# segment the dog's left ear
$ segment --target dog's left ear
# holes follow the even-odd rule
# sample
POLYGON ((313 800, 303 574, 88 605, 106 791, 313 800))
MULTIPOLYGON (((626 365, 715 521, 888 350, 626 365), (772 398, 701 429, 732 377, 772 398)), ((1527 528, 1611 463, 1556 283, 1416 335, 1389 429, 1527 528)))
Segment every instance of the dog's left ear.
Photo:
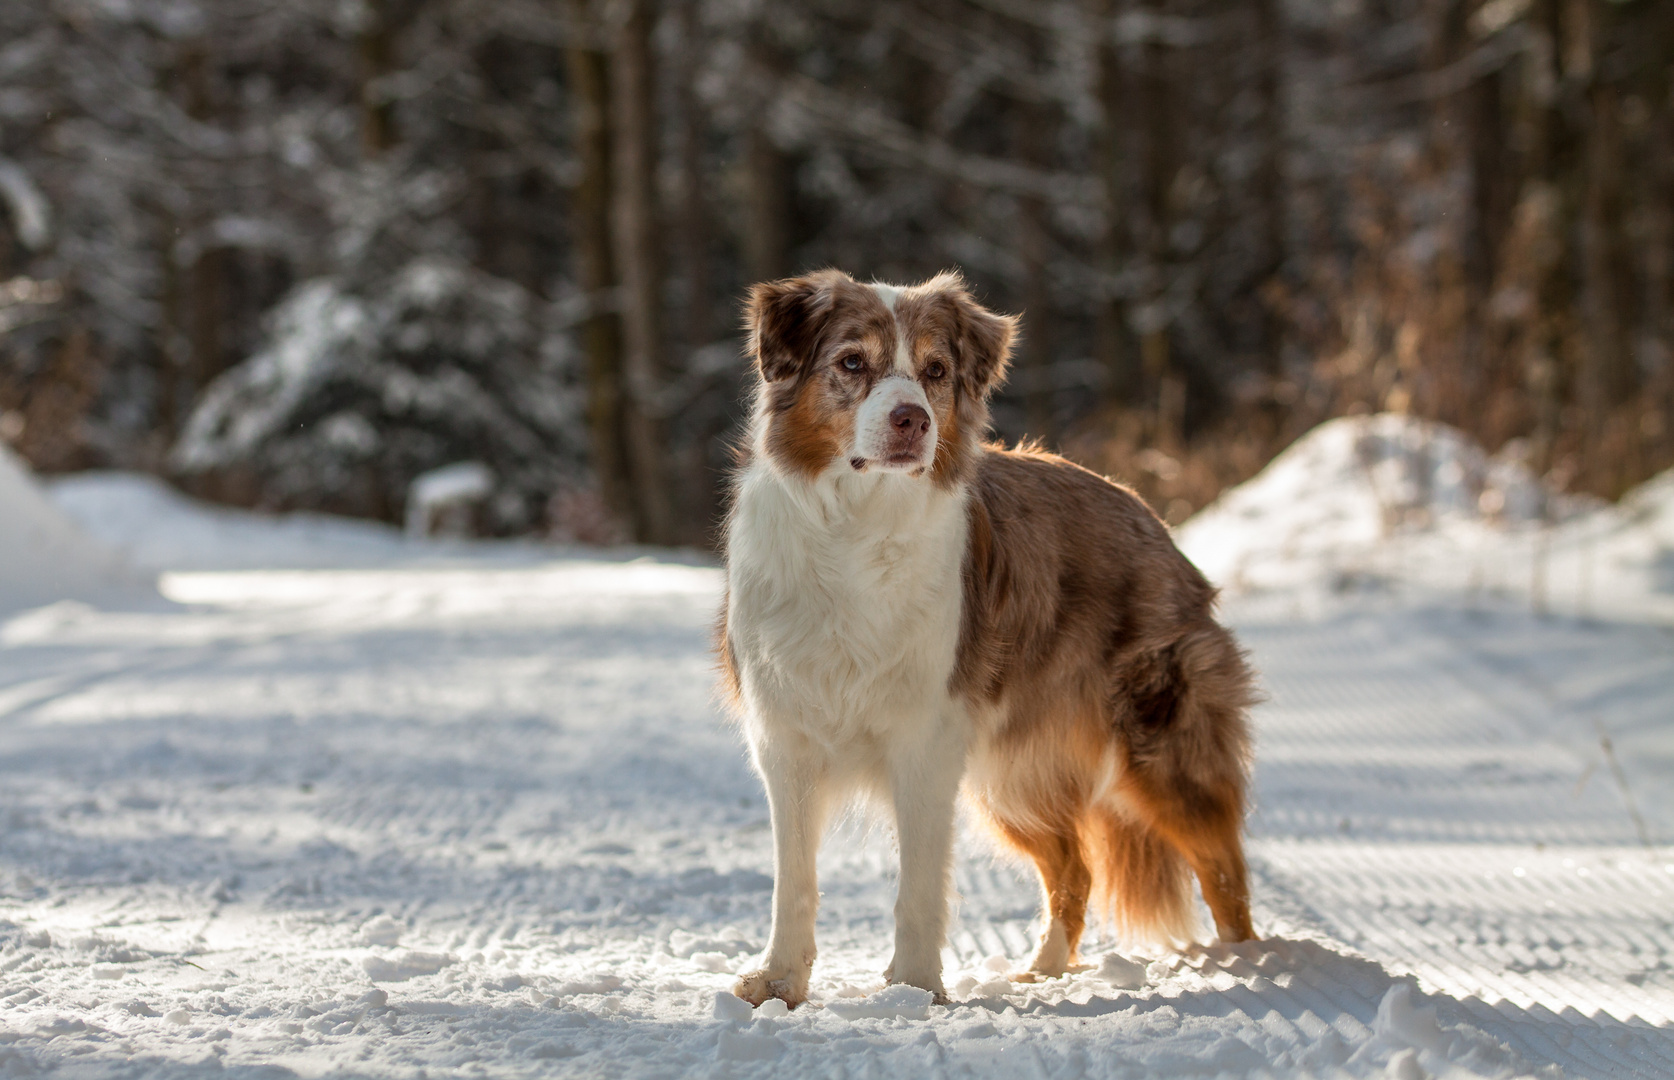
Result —
POLYGON ((958 331, 954 345, 958 352, 958 369, 969 390, 979 398, 987 398, 1005 379, 1019 324, 1019 317, 997 314, 978 304, 956 278, 955 284, 947 291, 955 309, 958 331))

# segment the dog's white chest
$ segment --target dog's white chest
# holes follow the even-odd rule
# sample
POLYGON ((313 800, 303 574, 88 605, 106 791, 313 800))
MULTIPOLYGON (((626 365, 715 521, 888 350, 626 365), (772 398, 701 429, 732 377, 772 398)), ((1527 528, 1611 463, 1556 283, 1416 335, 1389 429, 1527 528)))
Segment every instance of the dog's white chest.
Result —
POLYGON ((834 744, 868 734, 879 734, 939 713, 944 708, 958 641, 966 528, 964 492, 944 492, 919 479, 900 476, 838 476, 795 487, 760 466, 741 485, 730 538, 728 628, 752 722, 794 726, 823 743, 834 744))

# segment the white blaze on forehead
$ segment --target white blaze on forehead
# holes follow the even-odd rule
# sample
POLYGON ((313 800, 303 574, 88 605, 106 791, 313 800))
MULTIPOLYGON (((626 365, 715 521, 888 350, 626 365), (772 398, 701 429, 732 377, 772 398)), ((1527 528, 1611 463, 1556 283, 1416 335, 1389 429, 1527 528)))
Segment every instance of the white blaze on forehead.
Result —
MULTIPOLYGON (((898 319, 896 319, 896 347, 893 363, 892 373, 912 377, 913 373, 906 337, 898 319)), ((897 302, 902 291, 901 287, 873 281, 870 285, 894 316, 897 302)))
POLYGON ((872 282, 870 286, 893 314, 899 295, 902 291, 900 287, 879 282, 872 282))

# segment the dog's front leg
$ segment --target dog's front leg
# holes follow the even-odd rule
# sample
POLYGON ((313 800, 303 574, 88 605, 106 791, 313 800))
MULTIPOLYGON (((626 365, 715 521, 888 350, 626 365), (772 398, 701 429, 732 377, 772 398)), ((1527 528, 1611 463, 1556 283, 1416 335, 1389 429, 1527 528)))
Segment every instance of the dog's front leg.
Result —
POLYGON ((806 1000, 811 970, 816 954, 815 921, 819 899, 816 864, 818 850, 830 806, 829 771, 822 756, 812 748, 781 740, 758 743, 754 748, 755 763, 767 790, 775 849, 772 929, 762 968, 742 974, 734 993, 755 1006, 770 998, 778 997, 794 1008, 806 1000))
POLYGON ((896 906, 896 943, 894 957, 885 975, 887 982, 908 984, 932 991, 938 1004, 948 1002, 943 985, 941 951, 946 936, 957 791, 963 774, 966 748, 964 733, 953 724, 935 730, 924 742, 890 761, 890 778, 900 853, 899 891, 896 906))

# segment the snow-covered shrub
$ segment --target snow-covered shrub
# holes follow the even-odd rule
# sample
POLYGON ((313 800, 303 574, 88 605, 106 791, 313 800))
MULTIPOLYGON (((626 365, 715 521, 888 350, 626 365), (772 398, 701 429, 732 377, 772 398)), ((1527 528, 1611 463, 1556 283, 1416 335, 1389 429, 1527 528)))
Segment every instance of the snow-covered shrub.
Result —
POLYGON ((496 533, 518 532, 540 525, 549 499, 581 474, 586 436, 582 390, 563 335, 545 332, 546 310, 522 288, 455 263, 423 257, 367 288, 352 289, 338 278, 313 279, 295 288, 271 313, 264 347, 211 384, 190 417, 172 455, 172 465, 189 484, 221 492, 241 484, 246 500, 268 508, 308 508, 400 520, 411 481, 422 474, 460 461, 480 461, 496 479, 486 505, 486 529, 496 533))

